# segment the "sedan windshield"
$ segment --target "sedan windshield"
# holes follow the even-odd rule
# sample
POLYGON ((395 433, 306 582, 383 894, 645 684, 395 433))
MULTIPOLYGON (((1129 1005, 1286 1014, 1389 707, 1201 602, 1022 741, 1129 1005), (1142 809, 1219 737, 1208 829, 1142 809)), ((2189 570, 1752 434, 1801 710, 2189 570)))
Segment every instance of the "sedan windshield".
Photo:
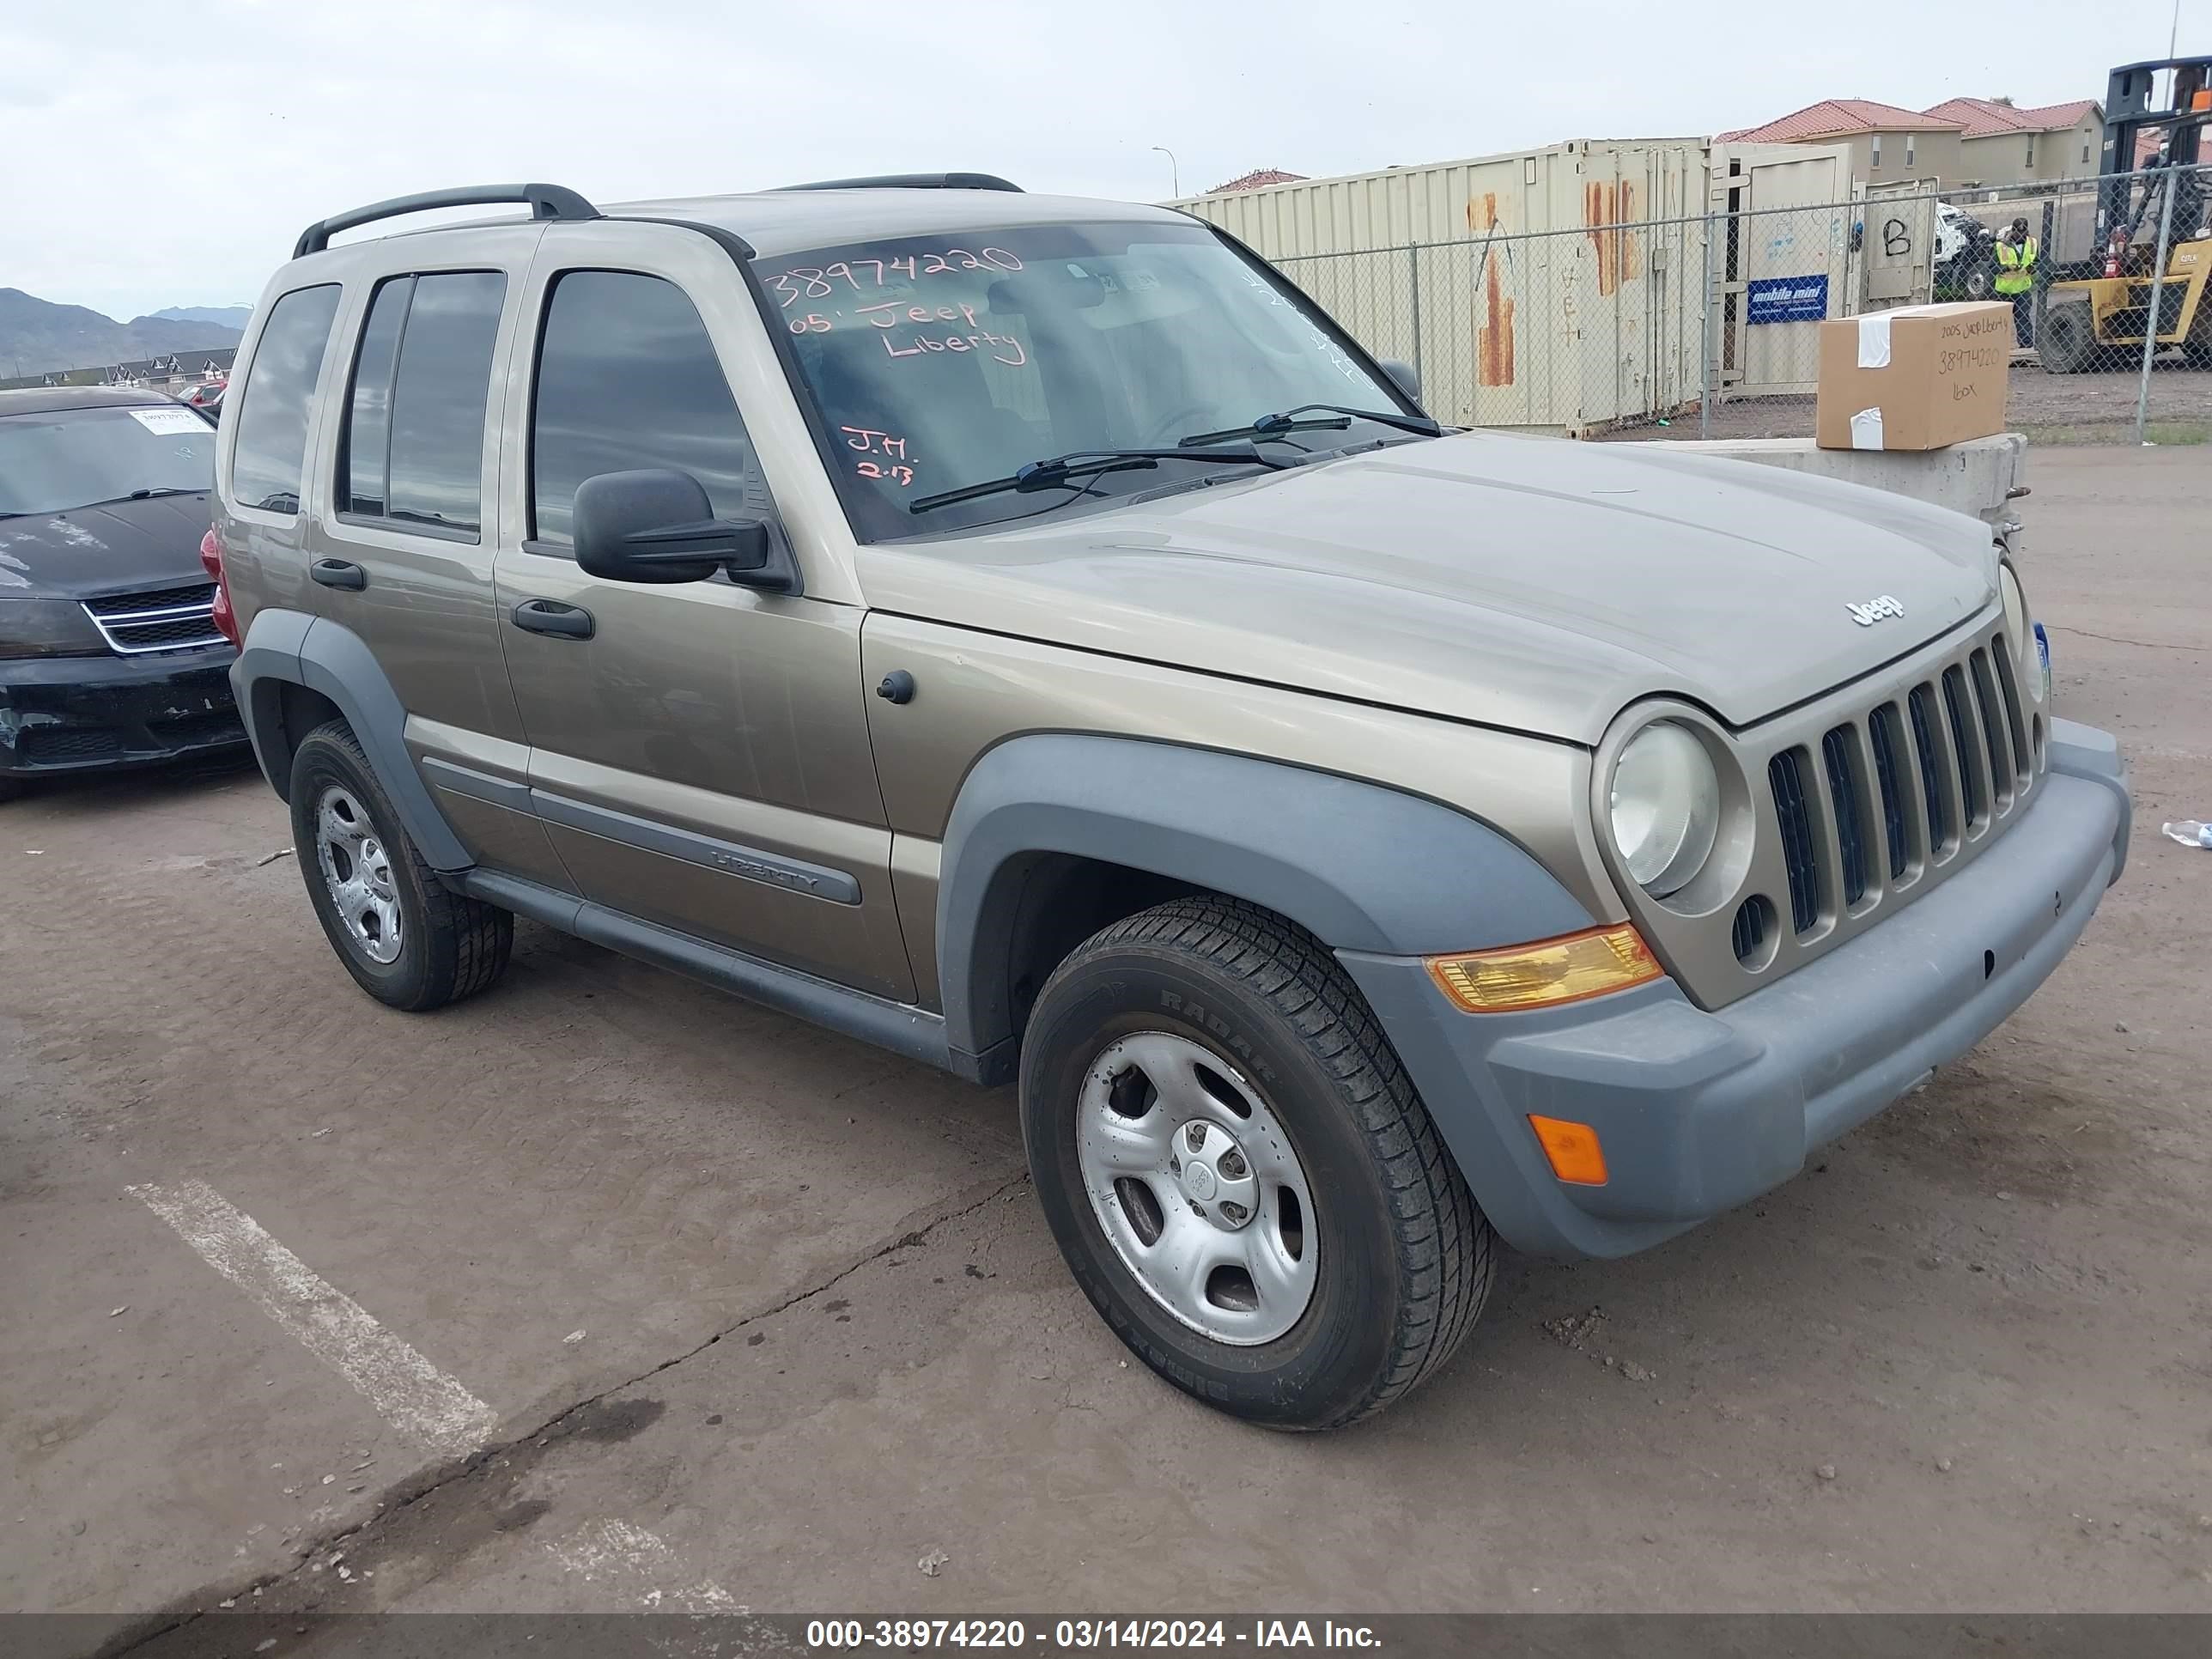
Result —
POLYGON ((207 420, 190 410, 167 403, 146 407, 86 406, 0 417, 0 517, 52 514, 96 504, 163 495, 204 492, 211 489, 216 430, 207 420))
MULTIPOLYGON (((791 337, 803 393, 814 405, 836 459, 833 470, 856 533, 865 541, 925 533, 1091 505, 1133 492, 1255 475, 1257 464, 1070 469, 1062 485, 992 493, 913 514, 913 504, 1015 475, 1030 464, 1079 453, 1178 447, 1206 434, 1245 433, 1261 417, 1314 404, 1403 416, 1409 406, 1315 308, 1200 225, 1143 222, 1036 226, 821 248, 760 263, 767 298, 791 337)), ((1319 430, 1267 429, 1261 438, 1279 460, 1407 435, 1401 428, 1356 418, 1319 430)))

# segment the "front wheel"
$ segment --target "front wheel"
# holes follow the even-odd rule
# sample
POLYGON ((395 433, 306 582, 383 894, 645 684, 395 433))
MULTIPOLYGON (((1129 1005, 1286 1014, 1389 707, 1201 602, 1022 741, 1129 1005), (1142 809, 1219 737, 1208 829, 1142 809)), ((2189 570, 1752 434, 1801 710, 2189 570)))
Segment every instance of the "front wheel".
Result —
POLYGON ((1020 1101, 1026 1145, 1042 1209, 1075 1278, 1116 1334, 1156 1372, 1209 1405, 1268 1426, 1315 1431, 1349 1425, 1389 1405, 1443 1364, 1473 1322, 1493 1281, 1493 1237, 1384 1036, 1342 969, 1311 938, 1273 914, 1236 901, 1188 898, 1146 911, 1097 933, 1058 966, 1036 1001, 1024 1042, 1020 1101))

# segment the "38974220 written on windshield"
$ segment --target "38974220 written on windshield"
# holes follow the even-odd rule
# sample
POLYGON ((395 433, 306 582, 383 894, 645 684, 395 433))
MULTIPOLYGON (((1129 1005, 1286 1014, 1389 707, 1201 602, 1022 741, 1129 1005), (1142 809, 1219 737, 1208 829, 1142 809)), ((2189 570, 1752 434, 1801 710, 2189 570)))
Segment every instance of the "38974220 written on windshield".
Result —
MULTIPOLYGON (((857 533, 869 540, 918 533, 908 501, 1010 475, 1030 462, 1080 450, 1176 443, 1190 433, 1247 422, 1258 411, 1322 402, 1396 406, 1331 328, 1273 279, 1200 226, 1144 222, 1017 227, 961 239, 917 239, 817 249, 775 262, 763 271, 762 286, 789 337, 802 396, 811 401, 836 463, 832 471, 857 533)), ((1105 501, 1159 482, 1144 476, 1088 479, 1042 501, 1026 495, 963 503, 930 519, 931 532, 1105 501)))

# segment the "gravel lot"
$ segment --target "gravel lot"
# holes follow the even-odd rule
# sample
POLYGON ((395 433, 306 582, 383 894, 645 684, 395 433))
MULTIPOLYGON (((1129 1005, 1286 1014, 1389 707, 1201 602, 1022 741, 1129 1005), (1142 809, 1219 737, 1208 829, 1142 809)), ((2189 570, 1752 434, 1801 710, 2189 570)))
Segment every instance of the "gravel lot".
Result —
POLYGON ((2204 451, 2036 450, 2024 574, 2056 647, 2061 710, 2118 729, 2134 762, 2137 822, 2129 872, 2053 981, 1981 1048, 1767 1199, 1635 1261, 1565 1266, 1508 1257, 1491 1310, 1450 1370, 1381 1421, 1328 1438, 1269 1436, 1203 1411, 1131 1364, 1070 1285, 1027 1191, 1012 1103, 538 929, 520 930, 513 972, 492 994, 436 1018, 388 1013, 354 990, 309 918, 281 807, 251 770, 43 789, 0 811, 0 1608, 137 1615, 240 1604, 274 1608, 894 1610, 2212 1609, 2212 1152, 2204 940, 2212 934, 2212 857, 2159 839, 2161 818, 2212 814, 2212 561, 2206 558, 2204 451), (313 1320, 273 1318, 250 1266, 226 1279, 178 1231, 240 1238, 246 1216, 330 1292, 313 1320), (311 1348, 374 1361, 364 1392, 311 1348))

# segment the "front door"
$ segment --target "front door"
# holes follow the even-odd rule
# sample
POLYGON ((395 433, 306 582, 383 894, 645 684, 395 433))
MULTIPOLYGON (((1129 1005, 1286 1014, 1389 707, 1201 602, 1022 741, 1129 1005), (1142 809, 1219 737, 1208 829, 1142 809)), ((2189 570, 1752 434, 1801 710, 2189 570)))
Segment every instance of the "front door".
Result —
POLYGON ((736 285, 726 257, 703 237, 691 238, 701 261, 639 259, 635 228, 583 224, 547 237, 530 285, 536 357, 509 410, 528 441, 507 451, 522 471, 526 537, 499 552, 494 574, 509 675, 530 746, 532 799, 562 859, 586 899, 660 925, 898 1000, 915 994, 889 883, 890 842, 865 721, 857 606, 749 590, 726 579, 658 586, 600 580, 575 565, 569 525, 576 486, 592 475, 647 467, 684 470, 704 485, 718 515, 761 516, 780 537, 772 495, 708 327, 688 290, 720 261, 719 281, 736 285))

